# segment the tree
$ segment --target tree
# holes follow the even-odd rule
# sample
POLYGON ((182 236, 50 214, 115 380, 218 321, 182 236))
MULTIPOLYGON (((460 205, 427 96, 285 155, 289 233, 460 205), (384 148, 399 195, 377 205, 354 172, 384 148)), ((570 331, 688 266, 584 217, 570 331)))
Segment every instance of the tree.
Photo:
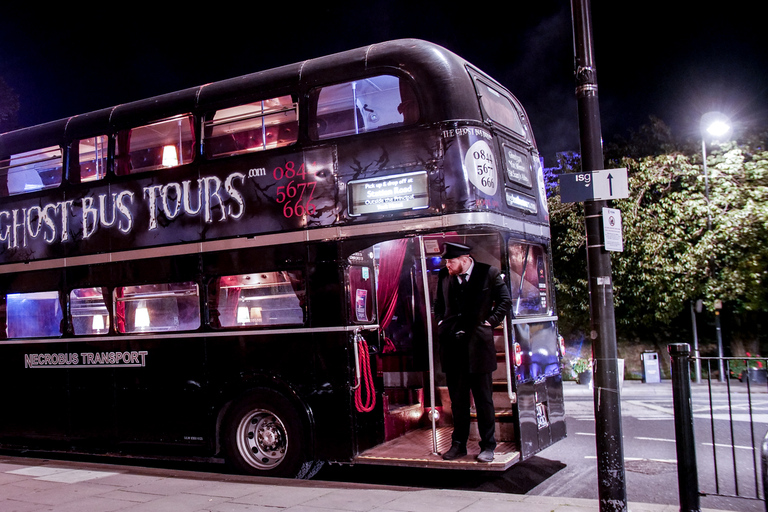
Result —
MULTIPOLYGON (((650 156, 625 157, 609 163, 611 167, 628 167, 630 198, 613 202, 622 211, 624 252, 612 254, 612 261, 617 331, 626 336, 669 331, 676 321, 686 317, 690 300, 703 299, 710 312, 717 300, 722 300, 738 331, 733 336, 754 342, 758 315, 768 310, 768 216, 768 134, 753 135, 736 142, 709 148, 709 211, 705 190, 701 154, 678 151, 682 145, 674 144, 664 128, 656 123, 653 129, 640 130, 647 142, 662 133, 664 145, 654 151, 651 143, 644 147, 650 156), (707 228, 707 212, 712 216, 711 229, 707 228)), ((565 330, 588 326, 588 297, 586 275, 586 254, 582 204, 560 204, 559 195, 552 194, 549 199, 552 225, 555 280, 561 324, 565 330)), ((629 149, 634 152, 643 145, 633 143, 629 149)))

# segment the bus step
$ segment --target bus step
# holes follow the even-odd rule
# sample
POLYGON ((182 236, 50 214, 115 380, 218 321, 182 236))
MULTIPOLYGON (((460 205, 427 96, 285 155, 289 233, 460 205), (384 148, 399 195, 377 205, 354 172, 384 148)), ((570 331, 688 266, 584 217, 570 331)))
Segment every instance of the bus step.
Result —
POLYGON ((520 453, 515 443, 509 442, 497 442, 494 460, 490 463, 478 463, 475 459, 480 450, 475 440, 470 439, 467 455, 458 459, 447 461, 443 460, 441 454, 446 452, 451 446, 452 427, 439 427, 436 432, 437 448, 437 453, 433 453, 433 440, 431 428, 418 429, 365 451, 353 459, 353 463, 360 464, 431 468, 468 469, 472 470, 503 471, 520 461, 520 453))

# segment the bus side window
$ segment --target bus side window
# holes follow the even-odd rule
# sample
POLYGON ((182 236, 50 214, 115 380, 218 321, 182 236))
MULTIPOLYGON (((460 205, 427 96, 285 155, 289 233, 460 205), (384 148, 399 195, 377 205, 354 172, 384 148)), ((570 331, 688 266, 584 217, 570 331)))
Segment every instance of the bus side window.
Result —
POLYGON ((210 324, 215 328, 270 326, 303 325, 305 321, 306 300, 305 281, 301 271, 277 271, 216 277, 209 286, 209 300, 210 324))
POLYGON ((193 117, 189 115, 182 115, 118 133, 117 159, 119 163, 116 170, 117 175, 131 174, 143 171, 175 167, 192 162, 194 155, 195 136, 193 128, 193 117))
POLYGON ((81 183, 102 179, 106 176, 108 141, 108 137, 105 135, 80 140, 78 144, 79 178, 81 183))
POLYGON ((321 139, 356 134, 415 123, 419 118, 419 111, 415 93, 409 84, 397 77, 389 75, 382 75, 324 87, 314 92, 317 99, 311 123, 316 132, 312 134, 314 139, 321 139))
POLYGON ((70 294, 70 307, 72 324, 75 335, 82 335, 105 334, 109 331, 110 321, 109 312, 107 308, 107 288, 93 287, 92 288, 73 289, 70 294))
POLYGON ((540 246, 517 243, 510 241, 509 245, 510 269, 510 284, 513 303, 512 310, 515 317, 523 316, 544 315, 548 314, 551 310, 549 285, 547 269, 547 261, 544 249, 540 246))
POLYGON ((63 316, 63 311, 58 292, 54 291, 7 294, 6 299, 7 339, 20 338, 50 337, 60 335, 63 316))
POLYGON ((119 287, 115 289, 113 298, 114 304, 115 330, 120 333, 162 332, 194 330, 200 327, 200 310, 198 285, 194 282, 181 282, 119 287))
POLYGON ((204 151, 207 158, 215 158, 291 145, 298 140, 298 105, 289 95, 218 110, 205 123, 204 151))
POLYGON ((59 186, 62 181, 63 159, 63 153, 60 147, 56 146, 44 148, 12 155, 8 158, 0 160, 0 197, 25 193, 59 186))

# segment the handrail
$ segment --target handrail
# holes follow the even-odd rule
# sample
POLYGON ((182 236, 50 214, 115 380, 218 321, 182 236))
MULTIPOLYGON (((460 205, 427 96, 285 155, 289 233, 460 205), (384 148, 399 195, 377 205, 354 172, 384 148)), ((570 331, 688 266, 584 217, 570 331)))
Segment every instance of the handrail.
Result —
POLYGON ((510 402, 515 403, 517 398, 513 389, 512 380, 513 375, 510 355, 509 351, 510 351, 509 345, 510 341, 508 323, 506 317, 503 322, 504 351, 505 359, 507 382, 507 391, 510 402))
POLYGON ((356 384, 350 388, 352 391, 356 391, 360 387, 361 383, 361 372, 359 354, 358 342, 360 335, 361 328, 357 327, 354 332, 352 345, 353 345, 354 358, 355 364, 356 384))
MULTIPOLYGON (((429 417, 431 421, 433 454, 438 454, 437 439, 437 422, 439 415, 435 407, 435 387, 433 343, 433 335, 432 322, 427 320, 427 335, 430 388, 430 410, 429 417)), ((419 235, 420 256, 425 304, 427 313, 431 311, 431 300, 429 291, 428 272, 426 261, 426 253, 424 243, 423 236, 419 235)))

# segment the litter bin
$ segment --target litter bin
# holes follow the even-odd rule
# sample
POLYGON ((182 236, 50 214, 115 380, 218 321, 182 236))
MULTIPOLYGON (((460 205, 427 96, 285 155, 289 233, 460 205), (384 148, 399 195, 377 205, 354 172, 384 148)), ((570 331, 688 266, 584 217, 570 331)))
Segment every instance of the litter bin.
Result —
POLYGON ((661 381, 658 353, 653 352, 645 352, 641 354, 643 373, 643 383, 660 383, 661 381))

